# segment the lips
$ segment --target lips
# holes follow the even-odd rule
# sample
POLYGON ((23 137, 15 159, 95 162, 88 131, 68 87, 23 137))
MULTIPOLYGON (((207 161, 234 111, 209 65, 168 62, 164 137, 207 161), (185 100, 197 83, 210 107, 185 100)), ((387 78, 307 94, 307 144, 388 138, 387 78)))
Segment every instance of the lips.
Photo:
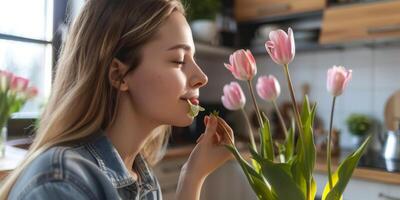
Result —
POLYGON ((199 105, 199 100, 196 98, 190 98, 189 100, 192 104, 197 105, 199 105))
POLYGON ((181 100, 187 101, 188 100, 194 105, 199 105, 199 101, 197 97, 192 97, 190 98, 181 98, 181 100))

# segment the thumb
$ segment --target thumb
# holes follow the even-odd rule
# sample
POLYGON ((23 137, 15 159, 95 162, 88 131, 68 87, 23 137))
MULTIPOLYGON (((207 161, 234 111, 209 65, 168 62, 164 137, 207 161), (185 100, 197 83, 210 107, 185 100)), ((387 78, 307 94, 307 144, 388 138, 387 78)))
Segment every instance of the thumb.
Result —
POLYGON ((216 131, 218 123, 217 122, 217 118, 215 116, 211 115, 208 120, 208 122, 206 126, 206 131, 205 129, 204 137, 209 138, 213 136, 216 131))

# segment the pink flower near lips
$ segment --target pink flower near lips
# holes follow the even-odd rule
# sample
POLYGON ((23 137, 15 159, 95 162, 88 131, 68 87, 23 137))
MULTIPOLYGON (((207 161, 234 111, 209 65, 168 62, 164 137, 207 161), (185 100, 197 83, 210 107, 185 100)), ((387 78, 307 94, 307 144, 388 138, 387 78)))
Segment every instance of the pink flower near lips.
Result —
POLYGON ((257 71, 256 63, 254 58, 250 50, 245 50, 241 49, 236 51, 231 55, 229 59, 230 63, 228 64, 224 63, 225 67, 232 72, 233 76, 237 79, 240 80, 250 80, 256 75, 257 71))
POLYGON ((26 90, 26 94, 28 99, 30 99, 36 97, 38 94, 38 89, 36 87, 32 86, 30 88, 29 86, 26 90))
POLYGON ((294 39, 293 32, 291 28, 288 29, 288 34, 286 34, 283 30, 279 29, 275 31, 271 31, 269 35, 270 40, 265 43, 265 46, 268 53, 271 57, 274 62, 281 65, 286 65, 290 63, 293 59, 295 55, 295 44, 294 39))
POLYGON ((344 67, 340 66, 334 66, 328 70, 327 75, 327 90, 334 96, 338 96, 342 94, 348 84, 348 83, 351 79, 352 75, 352 70, 346 70, 344 67))
POLYGON ((231 83, 224 86, 223 91, 224 94, 223 95, 221 98, 221 100, 225 108, 226 108, 229 110, 237 110, 243 108, 245 104, 246 100, 246 99, 242 90, 240 86, 237 82, 231 82, 231 83))
POLYGON ((258 94, 263 100, 270 101, 274 101, 280 95, 280 91, 281 91, 280 85, 276 78, 272 75, 268 75, 270 76, 262 76, 258 78, 256 88, 258 94))
POLYGON ((25 91, 29 83, 29 80, 18 76, 14 76, 11 81, 10 88, 12 90, 17 92, 21 91, 25 91))

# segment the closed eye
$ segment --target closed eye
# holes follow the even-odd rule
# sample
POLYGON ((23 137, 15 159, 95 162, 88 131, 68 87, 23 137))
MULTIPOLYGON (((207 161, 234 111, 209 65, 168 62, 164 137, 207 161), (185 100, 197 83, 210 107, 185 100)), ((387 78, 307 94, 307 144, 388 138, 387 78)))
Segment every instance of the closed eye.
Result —
POLYGON ((172 62, 180 65, 182 65, 186 63, 183 61, 174 61, 172 62))

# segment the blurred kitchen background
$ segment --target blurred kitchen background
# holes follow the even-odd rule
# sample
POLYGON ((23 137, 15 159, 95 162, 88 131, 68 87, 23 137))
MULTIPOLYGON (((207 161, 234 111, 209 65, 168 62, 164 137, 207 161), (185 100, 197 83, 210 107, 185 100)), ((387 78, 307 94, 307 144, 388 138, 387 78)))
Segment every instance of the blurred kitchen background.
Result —
MULTIPOLYGON (((237 49, 250 49, 254 54, 258 68, 257 76, 272 74, 281 82, 282 93, 277 101, 280 108, 286 115, 285 121, 290 124, 290 99, 282 68, 273 62, 267 54, 264 46, 270 31, 280 28, 286 31, 288 27, 293 28, 296 46, 296 55, 293 62, 289 66, 295 88, 296 96, 300 103, 306 93, 311 101, 318 103, 316 125, 316 144, 322 156, 324 152, 324 140, 328 129, 331 101, 331 97, 326 90, 326 70, 334 65, 342 65, 353 70, 353 78, 344 94, 337 99, 335 114, 333 125, 338 142, 334 150, 338 160, 345 154, 356 148, 365 135, 372 134, 374 139, 366 154, 362 159, 345 193, 344 199, 400 199, 400 134, 399 130, 400 112, 400 0, 184 0, 187 10, 188 19, 192 29, 196 47, 196 59, 209 79, 208 85, 200 90, 200 103, 207 111, 200 114, 191 126, 182 128, 174 127, 170 141, 170 147, 164 160, 154 168, 162 185, 165 199, 173 199, 180 168, 188 156, 197 138, 204 129, 202 120, 205 115, 214 110, 219 110, 221 115, 234 129, 239 145, 244 146, 248 140, 246 124, 241 113, 226 110, 221 103, 222 87, 235 79, 223 64, 229 62, 229 55, 237 49)), ((38 116, 50 93, 54 67, 61 44, 68 29, 68 19, 76 16, 85 0, 0 0, 0 67, 31 79, 34 85, 39 86, 39 97, 25 106, 21 112, 14 114, 8 125, 8 139, 11 146, 27 147, 33 134, 32 124, 38 116)), ((236 161, 232 160, 209 176, 203 189, 202 199, 256 199, 236 161)), ((258 99, 259 105, 271 120, 275 138, 281 138, 277 117, 271 104, 258 99)), ((324 162, 317 164, 315 175, 318 183, 319 196, 326 181, 324 162)), ((253 122, 252 129, 257 129, 249 93, 245 82, 240 82, 248 100, 245 110, 253 122)))

